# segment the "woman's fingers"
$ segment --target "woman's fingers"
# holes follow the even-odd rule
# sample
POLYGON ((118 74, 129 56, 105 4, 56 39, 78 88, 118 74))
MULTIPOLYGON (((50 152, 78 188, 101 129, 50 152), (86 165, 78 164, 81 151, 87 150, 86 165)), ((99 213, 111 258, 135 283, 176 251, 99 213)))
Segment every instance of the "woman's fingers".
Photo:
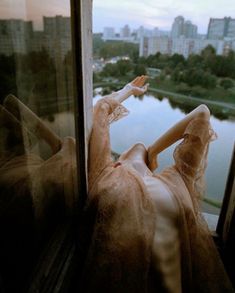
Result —
POLYGON ((139 80, 139 76, 135 78, 131 83, 133 85, 135 85, 138 80, 139 80))
POLYGON ((142 76, 139 76, 132 81, 131 84, 134 86, 140 87, 143 86, 148 77, 149 76, 144 75, 140 75, 142 76))
POLYGON ((141 75, 140 82, 142 85, 143 85, 147 78, 144 74, 142 77, 141 75))

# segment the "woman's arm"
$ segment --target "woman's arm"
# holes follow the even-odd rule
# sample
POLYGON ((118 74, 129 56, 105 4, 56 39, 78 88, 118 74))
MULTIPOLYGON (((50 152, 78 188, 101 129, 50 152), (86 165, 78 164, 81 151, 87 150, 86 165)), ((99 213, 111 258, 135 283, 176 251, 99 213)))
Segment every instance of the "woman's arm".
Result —
POLYGON ((206 105, 202 104, 195 109, 187 115, 187 116, 172 127, 164 134, 151 145, 149 146, 148 151, 148 166, 152 171, 156 169, 157 167, 157 155, 180 139, 182 139, 184 134, 185 130, 192 119, 197 118, 203 118, 209 121, 210 116, 210 112, 206 105))
POLYGON ((111 149, 110 145, 109 124, 109 116, 113 111, 122 102, 126 99, 132 94, 136 95, 140 95, 144 93, 147 89, 147 85, 144 86, 147 76, 139 76, 119 91, 97 102, 94 108, 93 119, 93 126, 90 140, 89 145, 89 181, 91 186, 95 179, 106 166, 111 163, 111 149))

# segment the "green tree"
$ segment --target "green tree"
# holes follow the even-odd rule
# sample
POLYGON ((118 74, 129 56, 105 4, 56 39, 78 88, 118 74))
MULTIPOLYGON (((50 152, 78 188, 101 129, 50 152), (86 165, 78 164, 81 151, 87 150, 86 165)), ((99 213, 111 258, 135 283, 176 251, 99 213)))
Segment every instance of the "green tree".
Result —
POLYGON ((211 58, 211 57, 216 55, 216 51, 214 47, 211 45, 209 45, 201 51, 201 55, 203 59, 211 58))
POLYGON ((184 65, 185 63, 185 59, 183 55, 177 54, 173 54, 169 59, 169 65, 171 68, 175 68, 178 64, 184 65))
POLYGON ((131 58, 136 58, 136 55, 138 55, 138 46, 137 44, 129 43, 118 41, 105 41, 100 47, 98 51, 97 49, 97 54, 98 56, 103 58, 106 59, 118 56, 128 56, 131 58))
POLYGON ((217 81, 216 77, 208 72, 203 71, 205 70, 195 68, 197 69, 192 68, 192 69, 185 70, 182 75, 182 80, 190 86, 193 87, 191 86, 199 85, 205 88, 214 88, 216 85, 216 81, 217 81))
POLYGON ((120 74, 120 72, 118 70, 117 64, 113 64, 109 63, 105 65, 101 73, 102 76, 108 77, 110 76, 114 77, 118 77, 120 74))
POLYGON ((234 85, 233 81, 231 79, 225 78, 224 80, 223 78, 220 82, 220 86, 224 88, 224 89, 228 89, 233 87, 234 85))
POLYGON ((200 55, 191 54, 191 56, 190 54, 187 60, 187 67, 190 68, 203 68, 203 57, 200 55))
POLYGON ((118 72, 119 72, 121 76, 125 76, 127 73, 133 69, 133 67, 130 61, 128 60, 119 60, 117 63, 118 72))
POLYGON ((134 75, 138 76, 141 75, 146 75, 146 69, 145 65, 141 64, 136 64, 134 67, 134 75))

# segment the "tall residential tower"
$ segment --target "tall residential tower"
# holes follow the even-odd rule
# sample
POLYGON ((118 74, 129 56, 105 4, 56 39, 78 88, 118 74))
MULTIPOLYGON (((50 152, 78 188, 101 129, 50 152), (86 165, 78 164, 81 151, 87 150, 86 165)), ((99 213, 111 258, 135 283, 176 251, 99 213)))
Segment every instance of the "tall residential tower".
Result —
POLYGON ((227 37, 228 38, 235 38, 235 19, 233 19, 230 17, 224 17, 223 19, 215 18, 210 18, 209 24, 208 27, 207 38, 210 39, 221 39, 221 40, 227 37))

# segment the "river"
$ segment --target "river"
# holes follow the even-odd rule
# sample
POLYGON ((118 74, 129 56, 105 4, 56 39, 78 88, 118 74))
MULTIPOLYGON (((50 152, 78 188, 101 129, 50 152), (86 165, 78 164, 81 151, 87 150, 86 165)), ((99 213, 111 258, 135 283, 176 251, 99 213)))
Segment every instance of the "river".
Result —
MULTIPOLYGON (((147 94, 140 99, 132 96, 122 104, 130 111, 129 115, 112 124, 110 128, 112 150, 120 154, 137 142, 142 142, 147 146, 154 142, 154 141, 175 123, 184 117, 188 107, 182 110, 174 103, 174 107, 167 98, 157 99, 155 95, 147 94)), ((207 186, 206 197, 211 198, 217 201, 222 202, 231 159, 235 136, 235 119, 230 117, 225 120, 221 120, 211 115, 211 123, 212 127, 218 136, 217 140, 211 142, 208 157, 208 164, 205 177, 207 186)), ((173 152, 177 143, 159 155, 158 160, 159 167, 157 171, 159 172, 165 167, 173 164, 173 152)), ((101 97, 97 91, 94 99, 94 103, 101 97)))

